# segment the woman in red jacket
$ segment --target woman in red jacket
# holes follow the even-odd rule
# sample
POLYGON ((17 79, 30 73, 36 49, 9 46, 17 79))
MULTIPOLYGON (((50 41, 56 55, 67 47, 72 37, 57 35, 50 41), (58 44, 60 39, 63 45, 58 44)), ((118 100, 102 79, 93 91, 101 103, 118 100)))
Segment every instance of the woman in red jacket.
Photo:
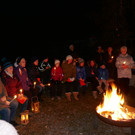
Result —
POLYGON ((51 97, 53 101, 56 95, 59 101, 61 98, 60 98, 62 93, 61 86, 61 82, 63 78, 63 71, 61 67, 60 66, 60 61, 59 60, 55 60, 54 64, 55 62, 55 66, 52 68, 51 73, 52 86, 51 93, 51 97))

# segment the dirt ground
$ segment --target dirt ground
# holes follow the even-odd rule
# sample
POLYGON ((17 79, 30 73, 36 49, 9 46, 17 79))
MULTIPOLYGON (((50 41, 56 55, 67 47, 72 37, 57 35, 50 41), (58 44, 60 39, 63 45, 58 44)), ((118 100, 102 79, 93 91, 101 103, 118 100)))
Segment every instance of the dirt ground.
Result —
MULTIPOLYGON (((46 91, 42 96, 44 100, 44 101, 40 103, 40 113, 36 114, 34 114, 31 118, 30 116, 30 121, 28 125, 24 126, 20 125, 16 128, 18 131, 19 135, 130 135, 130 128, 112 126, 103 122, 98 119, 98 128, 96 129, 94 128, 95 118, 95 110, 96 106, 101 102, 102 96, 98 94, 98 99, 96 100, 93 98, 92 93, 88 87, 88 89, 86 95, 81 95, 79 96, 80 100, 76 102, 72 96, 72 102, 68 102, 65 97, 64 94, 61 100, 57 100, 52 101, 48 95, 46 91)), ((134 93, 135 88, 132 88, 128 97, 128 104, 134 106, 135 100, 134 102, 135 91, 134 93)), ((20 123, 20 118, 16 117, 17 122, 20 123)))

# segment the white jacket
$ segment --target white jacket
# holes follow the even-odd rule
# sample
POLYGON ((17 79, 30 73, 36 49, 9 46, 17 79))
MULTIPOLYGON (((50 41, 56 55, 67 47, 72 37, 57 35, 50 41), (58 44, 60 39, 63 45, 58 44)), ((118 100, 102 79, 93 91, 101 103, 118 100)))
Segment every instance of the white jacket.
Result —
POLYGON ((118 78, 129 78, 130 79, 132 74, 131 71, 131 70, 134 65, 134 61, 132 57, 130 55, 126 54, 126 55, 121 54, 117 57, 116 62, 116 66, 117 70, 118 78), (122 66, 124 63, 125 61, 125 65, 128 65, 128 68, 127 69, 123 69, 122 66))

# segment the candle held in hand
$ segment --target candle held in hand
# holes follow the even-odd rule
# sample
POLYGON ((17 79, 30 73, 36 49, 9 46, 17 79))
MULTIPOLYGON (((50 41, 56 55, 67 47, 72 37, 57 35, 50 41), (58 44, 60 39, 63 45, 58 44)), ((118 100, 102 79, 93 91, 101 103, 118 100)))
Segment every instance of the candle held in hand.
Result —
POLYGON ((23 93, 23 89, 21 89, 19 91, 21 95, 23 93))
POLYGON ((17 95, 14 95, 14 97, 10 102, 10 103, 15 99, 17 98, 17 95))

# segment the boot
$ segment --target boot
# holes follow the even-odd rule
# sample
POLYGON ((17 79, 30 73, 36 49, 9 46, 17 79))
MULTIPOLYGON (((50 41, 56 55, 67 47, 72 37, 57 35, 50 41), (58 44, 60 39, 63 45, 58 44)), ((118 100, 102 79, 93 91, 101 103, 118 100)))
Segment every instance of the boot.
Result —
POLYGON ((93 95, 94 99, 97 99, 97 91, 93 91, 93 95))
POLYGON ((73 95, 76 101, 77 100, 78 101, 79 100, 78 96, 79 92, 73 92, 73 95))
POLYGON ((97 86, 97 88, 99 92, 99 94, 100 94, 104 93, 103 88, 102 90, 101 86, 97 86))
POLYGON ((69 92, 64 94, 66 95, 68 101, 71 101, 71 92, 69 92))

